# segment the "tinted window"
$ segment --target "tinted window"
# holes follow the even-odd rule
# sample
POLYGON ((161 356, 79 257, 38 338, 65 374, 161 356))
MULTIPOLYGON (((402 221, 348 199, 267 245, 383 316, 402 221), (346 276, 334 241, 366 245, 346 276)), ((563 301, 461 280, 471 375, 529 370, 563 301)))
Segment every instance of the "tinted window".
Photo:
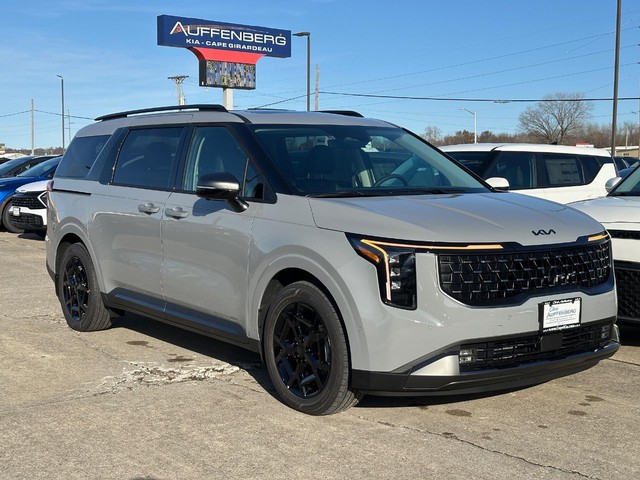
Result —
POLYGON ((123 143, 114 172, 113 183, 132 186, 151 188, 166 188, 170 187, 171 168, 173 160, 177 152, 183 128, 155 128, 151 129, 141 129, 131 130, 123 143))
POLYGON ((491 160, 493 157, 492 152, 451 152, 449 151, 445 153, 452 157, 469 169, 478 175, 484 178, 487 178, 484 173, 490 165, 491 160))
POLYGON ((248 155, 228 130, 224 127, 197 127, 194 132, 189 148, 183 183, 183 190, 195 192, 200 177, 207 174, 228 172, 234 175, 242 186, 245 175, 245 168, 248 172, 243 196, 248 197, 261 198, 263 189, 263 180, 251 165, 247 168, 248 160, 248 155))
POLYGON ((578 156, 582 166, 584 179, 584 183, 587 184, 591 183, 595 178, 600 170, 601 167, 606 163, 611 163, 611 159, 607 157, 586 155, 578 156))
POLYGON ((109 135, 101 135, 99 136, 77 137, 76 136, 65 153, 56 174, 57 177, 83 178, 87 175, 97 156, 109 138, 109 135))
POLYGON ((484 178, 499 177, 506 178, 511 189, 528 189, 537 187, 536 164, 535 154, 524 152, 501 152, 494 163, 488 171, 484 174, 484 178))
POLYGON ((46 175, 51 176, 51 175, 59 163, 62 157, 56 157, 38 164, 23 172, 18 175, 20 177, 38 177, 46 175))
POLYGON ((258 126, 255 131, 259 139, 274 159, 293 188, 303 195, 310 194, 332 196, 424 194, 452 191, 461 192, 486 191, 484 187, 466 172, 436 149, 398 128, 374 128, 354 126, 324 125, 258 126))
POLYGON ((558 186, 577 185, 584 184, 582 169, 577 156, 566 154, 559 154, 551 153, 542 155, 543 161, 546 171, 549 186, 558 186))
POLYGON ((9 173, 22 164, 26 162, 24 158, 18 158, 16 159, 10 160, 4 163, 0 166, 0 176, 9 173))

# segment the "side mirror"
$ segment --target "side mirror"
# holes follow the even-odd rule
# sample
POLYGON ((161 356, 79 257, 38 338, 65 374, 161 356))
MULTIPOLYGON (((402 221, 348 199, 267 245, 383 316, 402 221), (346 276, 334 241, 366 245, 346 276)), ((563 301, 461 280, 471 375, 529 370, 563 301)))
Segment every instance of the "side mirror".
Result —
POLYGON ((500 177, 491 177, 485 180, 485 181, 496 190, 509 190, 510 186, 508 181, 506 178, 500 177))
POLYGON ((208 200, 226 200, 232 210, 237 213, 241 213, 248 208, 248 203, 239 198, 240 190, 240 185, 238 180, 231 173, 225 172, 217 173, 203 175, 199 177, 196 189, 196 193, 198 197, 208 200))
POLYGON ((615 187, 622 179, 621 177, 616 177, 609 179, 605 184, 605 188, 608 193, 612 191, 615 187))

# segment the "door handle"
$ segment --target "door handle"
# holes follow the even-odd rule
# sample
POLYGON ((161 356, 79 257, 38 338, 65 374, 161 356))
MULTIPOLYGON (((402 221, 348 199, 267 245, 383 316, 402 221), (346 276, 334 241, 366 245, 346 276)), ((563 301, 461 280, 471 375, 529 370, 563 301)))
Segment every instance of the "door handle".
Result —
POLYGON ((153 214, 159 212, 160 208, 160 207, 155 206, 152 202, 146 202, 148 203, 138 205, 138 211, 142 213, 151 214, 153 214))
POLYGON ((189 212, 185 210, 180 207, 175 207, 177 208, 166 208, 165 210, 165 214, 170 217, 177 218, 184 218, 188 216, 189 212))

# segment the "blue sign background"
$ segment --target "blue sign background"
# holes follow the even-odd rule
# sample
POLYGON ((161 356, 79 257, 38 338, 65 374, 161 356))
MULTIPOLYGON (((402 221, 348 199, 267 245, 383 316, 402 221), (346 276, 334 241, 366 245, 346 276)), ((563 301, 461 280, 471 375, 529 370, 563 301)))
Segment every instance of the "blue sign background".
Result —
POLYGON ((161 15, 157 17, 157 41, 158 45, 188 48, 206 48, 259 54, 277 57, 291 57, 291 31, 254 26, 225 23, 208 20, 161 15))

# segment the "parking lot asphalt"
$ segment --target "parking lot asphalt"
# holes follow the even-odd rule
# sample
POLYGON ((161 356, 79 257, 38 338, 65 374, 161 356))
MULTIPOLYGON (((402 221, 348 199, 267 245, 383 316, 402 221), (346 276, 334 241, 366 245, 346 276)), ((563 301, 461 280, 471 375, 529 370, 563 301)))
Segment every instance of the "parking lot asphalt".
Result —
POLYGON ((346 478, 531 479, 639 479, 640 471, 640 327, 622 327, 623 346, 616 355, 589 370, 533 387, 500 394, 469 397, 365 398, 360 405, 340 414, 326 417, 309 417, 287 408, 277 400, 259 356, 207 338, 131 315, 121 318, 111 330, 89 333, 72 332, 66 325, 45 266, 45 243, 36 236, 0 234, 0 479, 142 479, 346 478))

